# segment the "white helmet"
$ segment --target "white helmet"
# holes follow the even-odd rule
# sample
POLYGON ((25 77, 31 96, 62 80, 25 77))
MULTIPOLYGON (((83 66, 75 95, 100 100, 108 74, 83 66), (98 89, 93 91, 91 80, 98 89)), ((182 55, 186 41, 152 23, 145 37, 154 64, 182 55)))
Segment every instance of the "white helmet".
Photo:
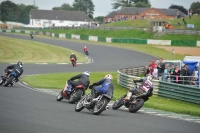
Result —
POLYGON ((88 76, 90 76, 90 72, 88 71, 84 71, 86 72, 82 73, 88 76))
POLYGON ((73 54, 75 53, 70 53, 73 54))
POLYGON ((147 75, 146 79, 152 81, 153 78, 152 75, 147 75))
POLYGON ((113 80, 113 76, 111 74, 107 74, 107 76, 106 74, 104 78, 106 78, 112 80, 113 80))
POLYGON ((87 46, 83 47, 86 48, 86 47, 87 46))

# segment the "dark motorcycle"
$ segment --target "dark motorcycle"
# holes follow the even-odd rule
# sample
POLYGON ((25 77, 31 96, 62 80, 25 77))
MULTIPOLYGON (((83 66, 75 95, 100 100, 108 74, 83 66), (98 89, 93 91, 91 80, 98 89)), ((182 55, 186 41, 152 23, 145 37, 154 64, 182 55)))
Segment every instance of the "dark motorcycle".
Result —
POLYGON ((14 82, 15 84, 15 79, 17 75, 16 72, 12 71, 14 70, 9 70, 9 73, 7 75, 1 76, 0 85, 3 85, 3 83, 6 88, 9 84, 12 86, 14 82))
POLYGON ((69 86, 68 83, 66 87, 65 85, 65 88, 59 93, 57 97, 57 101, 59 101, 63 100, 63 98, 70 101, 68 102, 72 104, 73 104, 79 100, 81 99, 81 98, 85 93, 86 88, 82 85, 77 86, 73 87, 72 87, 70 92, 67 91, 69 86))
POLYGON ((106 109, 107 105, 111 99, 111 97, 105 94, 96 94, 97 100, 93 101, 90 95, 91 95, 91 90, 88 94, 83 96, 80 101, 76 104, 75 109, 76 112, 79 112, 85 108, 86 108, 95 115, 98 115, 107 109, 107 107, 106 109))
MULTIPOLYGON (((129 112, 134 113, 138 111, 140 109, 141 109, 144 104, 144 102, 145 102, 150 98, 148 97, 152 96, 152 92, 151 90, 150 94, 145 94, 147 95, 142 94, 138 93, 140 94, 132 95, 130 99, 131 100, 125 101, 122 99, 126 97, 126 95, 123 96, 117 100, 116 100, 112 106, 113 109, 116 110, 122 106, 124 105, 125 107, 129 109, 129 112)), ((134 81, 135 88, 137 88, 137 83, 134 81)), ((153 88, 152 89, 153 91, 153 88)))
POLYGON ((89 55, 89 51, 85 51, 85 54, 88 55, 89 55))
POLYGON ((33 39, 33 34, 30 34, 31 39, 33 39))
POLYGON ((74 58, 71 58, 72 65, 75 67, 76 65, 77 67, 76 60, 74 58))

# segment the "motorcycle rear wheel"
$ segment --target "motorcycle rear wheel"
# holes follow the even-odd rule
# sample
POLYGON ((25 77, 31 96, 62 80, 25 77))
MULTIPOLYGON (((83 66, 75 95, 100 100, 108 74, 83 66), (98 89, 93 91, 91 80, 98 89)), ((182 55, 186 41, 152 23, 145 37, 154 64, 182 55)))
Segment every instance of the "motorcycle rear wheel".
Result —
POLYGON ((130 104, 129 107, 129 112, 133 113, 137 112, 141 107, 142 109, 142 107, 144 104, 144 99, 140 98, 136 100, 138 101, 134 104, 130 104))
POLYGON ((73 104, 78 101, 81 97, 83 93, 83 91, 79 89, 76 90, 76 91, 71 94, 69 99, 69 103, 73 104))
POLYGON ((83 103, 85 99, 86 98, 82 98, 76 105, 75 107, 75 111, 78 112, 79 112, 85 108, 83 105, 83 103))
POLYGON ((108 103, 108 100, 106 98, 102 98, 99 102, 95 103, 93 114, 96 115, 98 115, 104 111, 108 103))
POLYGON ((57 95, 57 96, 56 100, 59 101, 63 100, 62 91, 57 95))
POLYGON ((12 82, 15 77, 12 75, 7 79, 6 80, 4 86, 5 87, 7 87, 11 82, 12 84, 12 82))
POLYGON ((2 85, 4 82, 2 78, 0 81, 0 85, 2 85))

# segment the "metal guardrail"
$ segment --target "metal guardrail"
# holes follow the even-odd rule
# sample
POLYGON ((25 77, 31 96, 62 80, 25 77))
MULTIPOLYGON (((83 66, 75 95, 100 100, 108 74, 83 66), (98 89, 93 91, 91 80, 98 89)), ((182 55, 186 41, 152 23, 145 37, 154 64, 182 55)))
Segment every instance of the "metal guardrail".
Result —
POLYGON ((166 33, 169 34, 185 34, 196 35, 200 35, 200 31, 194 30, 182 30, 170 29, 166 29, 166 33))
MULTIPOLYGON (((153 93, 164 97, 175 99, 192 103, 199 104, 200 104, 200 88, 188 85, 185 85, 173 83, 156 80, 153 80, 154 88, 153 93)), ((118 84, 128 89, 134 88, 133 79, 140 79, 139 75, 142 74, 144 74, 144 67, 133 67, 129 68, 124 68, 117 71, 118 73, 117 80, 118 84)))

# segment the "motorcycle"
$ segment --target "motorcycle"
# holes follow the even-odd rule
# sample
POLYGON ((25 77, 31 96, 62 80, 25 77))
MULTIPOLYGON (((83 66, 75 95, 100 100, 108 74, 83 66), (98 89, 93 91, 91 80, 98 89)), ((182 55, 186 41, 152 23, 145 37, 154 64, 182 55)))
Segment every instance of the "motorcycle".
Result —
POLYGON ((77 67, 76 60, 74 58, 71 58, 72 65, 75 67, 76 65, 77 67))
POLYGON ((89 55, 89 51, 85 51, 85 54, 88 55, 89 55))
MULTIPOLYGON (((144 102, 146 102, 149 98, 150 97, 152 96, 152 90, 151 92, 145 95, 140 93, 135 95, 132 95, 130 99, 131 100, 125 101, 122 99, 126 97, 126 95, 124 95, 113 103, 112 108, 114 110, 116 110, 124 105, 125 107, 129 109, 129 112, 134 113, 135 113, 140 109, 141 109, 144 104, 144 102)), ((135 88, 137 88, 137 84, 133 79, 135 88)), ((153 88, 152 89, 153 91, 153 88)))
POLYGON ((30 35, 31 39, 33 39, 33 34, 30 35))
POLYGON ((0 85, 3 85, 4 83, 4 87, 6 87, 10 84, 12 86, 14 82, 15 84, 15 79, 17 75, 16 72, 12 71, 14 70, 9 70, 9 74, 4 76, 1 76, 0 85))
POLYGON ((64 99, 69 100, 69 103, 73 104, 82 98, 80 97, 83 96, 85 93, 86 88, 82 85, 79 85, 71 88, 71 91, 68 91, 69 87, 69 86, 67 83, 65 87, 57 96, 57 101, 60 101, 64 99))
POLYGON ((79 112, 85 108, 87 109, 95 115, 99 115, 100 114, 104 111, 108 109, 107 106, 107 105, 111 99, 111 97, 105 94, 96 94, 96 96, 95 96, 97 100, 93 101, 90 95, 91 95, 91 90, 88 94, 83 96, 80 101, 76 104, 75 109, 76 112, 79 112))

